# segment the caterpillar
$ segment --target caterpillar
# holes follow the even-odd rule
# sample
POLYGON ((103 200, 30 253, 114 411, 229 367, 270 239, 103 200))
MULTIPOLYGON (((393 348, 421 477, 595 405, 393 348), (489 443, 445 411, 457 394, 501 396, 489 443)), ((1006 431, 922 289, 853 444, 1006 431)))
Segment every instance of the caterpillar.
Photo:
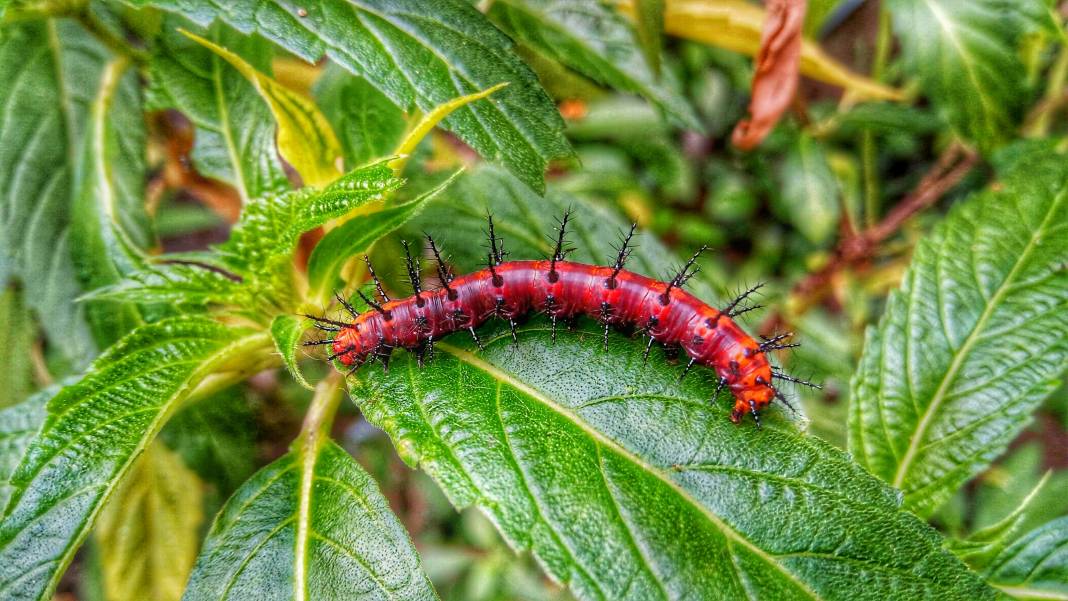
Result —
POLYGON ((455 278, 445 265, 433 236, 426 236, 436 262, 440 287, 433 290, 422 289, 418 256, 414 260, 407 241, 403 242, 409 280, 415 294, 394 301, 386 294, 367 256, 363 257, 380 300, 358 293, 370 309, 361 313, 339 295, 334 295, 354 320, 350 323, 308 315, 319 329, 330 333, 332 337, 303 343, 307 346, 331 345, 330 361, 337 360, 352 373, 368 361, 379 360, 386 369, 393 350, 399 347, 415 352, 420 365, 433 354, 434 341, 454 332, 468 330, 480 350, 484 350, 476 329, 494 316, 509 321, 513 342, 518 343, 515 320, 531 312, 548 314, 552 324, 551 339, 555 343, 558 319, 572 322, 580 315, 591 317, 604 324, 604 346, 607 351, 609 328, 632 327, 648 337, 642 359, 647 359, 654 342, 683 350, 689 358, 682 377, 696 364, 711 367, 719 378, 713 401, 725 387, 735 398, 730 420, 738 425, 749 412, 759 428, 761 411, 777 398, 793 409, 772 380, 779 379, 819 388, 816 384, 783 373, 769 362, 767 353, 800 345, 783 341, 792 336, 791 332, 757 341, 744 332, 733 318, 762 306, 740 306, 762 283, 747 289, 722 310, 711 307, 681 288, 699 270, 695 263, 705 247, 698 250, 669 281, 663 282, 624 269, 636 225, 624 236, 611 267, 567 261, 566 229, 571 214, 568 210, 560 220, 553 253, 547 260, 505 261, 503 242, 495 233, 492 219, 489 215, 487 267, 455 278))

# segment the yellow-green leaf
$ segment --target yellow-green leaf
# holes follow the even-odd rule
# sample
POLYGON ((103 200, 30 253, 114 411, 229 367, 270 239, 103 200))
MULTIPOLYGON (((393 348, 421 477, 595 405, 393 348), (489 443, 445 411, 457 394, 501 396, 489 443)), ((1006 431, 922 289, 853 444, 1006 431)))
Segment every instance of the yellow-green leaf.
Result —
MULTIPOLYGON (((744 0, 666 0, 664 12, 664 26, 666 33, 753 56, 759 51, 762 29, 765 18, 765 10, 744 0)), ((861 99, 900 100, 903 96, 901 92, 853 72, 829 56, 815 42, 803 38, 800 70, 804 76, 842 87, 861 99)), ((634 9, 633 0, 621 0, 620 8, 633 16, 634 9)))
POLYGON ((96 532, 101 554, 105 596, 108 601, 121 601, 140 598, 162 601, 176 601, 180 599, 197 553, 202 512, 202 484, 198 477, 184 464, 179 456, 159 441, 148 448, 110 498, 100 516, 96 532))
POLYGON ((338 160, 342 153, 339 141, 326 118, 312 102, 282 85, 267 75, 257 70, 236 54, 200 36, 183 30, 183 34, 209 49, 227 61, 251 82, 270 107, 278 126, 277 144, 280 155, 300 174, 305 184, 318 187, 327 184, 341 175, 338 160))
POLYGON ((508 82, 503 82, 479 92, 459 97, 439 105, 429 112, 406 134, 393 154, 398 155, 390 164, 398 174, 402 171, 408 157, 426 135, 440 122, 455 110, 468 104, 486 97, 508 85, 508 82))

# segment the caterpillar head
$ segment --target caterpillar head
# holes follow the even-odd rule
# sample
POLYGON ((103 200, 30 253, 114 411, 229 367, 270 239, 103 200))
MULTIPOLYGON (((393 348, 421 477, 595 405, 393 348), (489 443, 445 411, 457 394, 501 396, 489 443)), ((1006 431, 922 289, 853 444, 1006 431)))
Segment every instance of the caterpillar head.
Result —
POLYGON ((336 336, 332 348, 334 356, 344 365, 349 366, 356 364, 367 353, 369 349, 365 349, 362 338, 358 330, 354 327, 343 328, 336 336))
POLYGON ((775 397, 776 392, 774 388, 768 384, 763 384, 751 388, 747 388, 736 394, 735 404, 730 417, 731 421, 736 424, 740 423, 747 413, 759 412, 769 405, 775 397))
POLYGON ((747 370, 730 386, 735 398, 735 404, 731 414, 731 421, 738 425, 747 413, 753 414, 759 425, 758 413, 769 405, 776 397, 778 393, 771 384, 772 372, 770 365, 763 359, 763 355, 758 355, 759 358, 750 363, 750 369, 747 370))

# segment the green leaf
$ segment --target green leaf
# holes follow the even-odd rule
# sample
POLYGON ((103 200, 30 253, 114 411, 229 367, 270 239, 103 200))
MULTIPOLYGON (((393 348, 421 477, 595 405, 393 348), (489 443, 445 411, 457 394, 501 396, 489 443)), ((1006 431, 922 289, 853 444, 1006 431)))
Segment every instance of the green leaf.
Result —
POLYGON ((344 264, 353 257, 367 252, 378 239, 392 232, 420 213, 427 202, 444 190, 463 172, 458 171, 433 189, 402 205, 385 208, 376 212, 356 217, 329 231, 314 248, 309 258, 307 271, 311 298, 326 299, 337 281, 344 264))
POLYGON ((635 0, 635 27, 638 41, 647 62, 652 69, 654 74, 660 76, 660 57, 664 25, 664 0, 635 0))
POLYGON ((596 2, 577 3, 566 0, 498 0, 491 5, 489 16, 514 38, 544 55, 597 81, 624 91, 639 93, 658 106, 678 124, 698 131, 703 129, 693 109, 683 95, 678 80, 670 70, 664 70, 658 78, 635 42, 635 31, 626 18, 606 3, 596 2))
POLYGON ((838 185, 820 143, 809 135, 801 134, 788 152, 781 168, 782 208, 792 224, 813 244, 824 244, 835 232, 839 222, 840 210, 838 185))
POLYGON ((1022 529, 1023 524, 1029 515, 1038 494, 1046 486, 1051 472, 1047 472, 1023 499, 1018 506, 996 523, 971 534, 966 540, 951 540, 949 546, 958 556, 974 569, 980 570, 988 565, 991 560, 1005 549, 1022 529))
POLYGON ((348 165, 356 166, 391 154, 403 136, 406 126, 405 114, 364 78, 351 75, 335 65, 329 65, 317 81, 313 90, 318 104, 337 133, 348 165))
MULTIPOLYGON (((274 126, 271 121, 269 108, 246 79, 222 58, 177 32, 177 27, 186 27, 187 21, 169 16, 164 22, 156 50, 150 60, 146 106, 151 110, 175 109, 187 116, 196 128, 191 156, 198 173, 232 184, 246 202, 254 198, 288 189, 289 185, 276 151, 274 126)), ((219 23, 200 33, 206 38, 241 56, 253 67, 263 72, 269 72, 272 45, 261 38, 239 34, 219 23)))
POLYGON ((1060 470, 1050 473, 1044 486, 1039 487, 1040 482, 1046 478, 1045 456, 1047 451, 1044 445, 1036 441, 1018 446, 977 478, 972 493, 971 525, 977 529, 988 529, 1003 521, 1005 516, 1017 512, 1034 490, 1038 490, 1028 504, 1027 511, 1020 515, 1019 531, 1030 530, 1047 521, 1068 513, 1068 471, 1060 470))
POLYGON ((435 595, 404 528, 390 510, 375 482, 344 450, 328 440, 308 455, 296 449, 259 471, 234 494, 215 520, 191 577, 184 600, 191 601, 231 598, 358 599, 436 599, 435 595))
POLYGON ((198 317, 178 317, 142 326, 111 347, 96 360, 88 374, 79 381, 62 389, 48 404, 48 418, 9 481, 13 489, 0 530, 0 597, 15 599, 47 599, 99 513, 105 499, 129 470, 133 461, 150 442, 176 404, 186 397, 201 379, 215 371, 262 368, 264 348, 271 344, 266 336, 198 317))
MULTIPOLYGON (((137 74, 127 68, 129 64, 126 58, 115 58, 106 65, 93 101, 80 164, 75 177, 75 196, 72 212, 71 241, 76 251, 72 256, 84 289, 91 290, 116 283, 126 274, 138 268, 143 263, 142 252, 153 243, 148 217, 144 208, 145 156, 146 139, 137 74)), ((99 347, 107 347, 142 322, 137 307, 123 303, 106 303, 88 302, 87 317, 99 347)))
POLYGON ((9 480, 22 458, 26 449, 44 421, 46 414, 46 403, 57 391, 59 387, 50 387, 36 393, 20 403, 0 411, 0 507, 6 506, 12 492, 9 480))
POLYGON ((0 120, 0 231, 0 283, 6 284, 11 277, 22 282, 25 303, 39 316, 46 335, 60 353, 76 367, 85 366, 95 353, 95 345, 85 320, 85 307, 73 302, 81 291, 72 261, 69 230, 73 174, 91 102, 107 52, 80 27, 63 19, 4 25, 0 30, 0 103, 9 108, 9 114, 19 117, 0 120))
POLYGON ((1026 600, 1068 599, 1068 516, 1052 521, 1027 533, 999 555, 984 574, 988 582, 1017 599, 1026 600))
POLYGON ((0 375, 0 409, 23 401, 32 389, 32 364, 31 359, 32 347, 36 340, 36 327, 17 290, 9 289, 0 292, 0 365, 5 366, 0 375))
POLYGON ((297 353, 303 333, 307 330, 306 321, 291 315, 278 315, 272 321, 270 330, 276 349, 281 356, 284 364, 291 375, 297 383, 309 390, 314 389, 306 380, 299 368, 297 353))
POLYGON ((892 294, 878 329, 869 329, 861 362, 852 384, 849 449, 871 472, 904 491, 907 508, 926 516, 962 484, 990 464, 1029 421, 1031 413, 1057 385, 1055 378, 1064 370, 1068 353, 1068 273, 1063 262, 1068 250, 1068 169, 1063 156, 1044 152, 1022 161, 997 185, 958 204, 932 234, 919 244, 900 290, 892 294))
POLYGON ((549 160, 570 155, 570 146, 562 135, 563 122, 531 70, 514 54, 511 41, 465 0, 444 0, 435 3, 432 13, 421 0, 313 0, 296 7, 274 0, 243 0, 221 4, 212 0, 130 0, 134 5, 150 5, 189 15, 203 25, 218 17, 243 33, 257 32, 311 63, 325 55, 355 75, 362 76, 402 108, 428 111, 457 97, 470 94, 504 82, 511 84, 489 101, 469 105, 451 115, 444 125, 486 158, 500 162, 539 191, 543 186, 543 172, 549 160))
POLYGON ((231 388, 185 406, 169 420, 159 436, 163 441, 182 456, 185 464, 195 471, 200 478, 214 487, 212 492, 222 497, 217 500, 219 505, 256 470, 258 423, 249 399, 240 388, 231 388))
POLYGON ((251 65, 236 53, 194 33, 182 30, 182 33, 226 60, 251 83, 270 108, 278 128, 277 139, 277 151, 300 175, 305 185, 320 187, 333 181, 341 175, 337 162, 341 155, 341 148, 332 127, 313 102, 280 84, 251 65))
MULTIPOLYGON (((113 299, 121 301, 140 303, 173 303, 181 305, 230 305, 248 307, 253 301, 242 283, 209 266, 202 266, 197 264, 172 262, 146 265, 143 269, 127 274, 123 280, 115 284, 98 289, 82 297, 84 299, 113 299)), ((163 255, 161 259, 166 260, 168 255, 163 255)))
POLYGON ((387 431, 404 460, 429 472, 456 506, 479 505, 517 552, 530 551, 553 578, 567 584, 579 599, 778 599, 993 598, 993 594, 942 546, 941 536, 900 507, 897 495, 830 445, 803 434, 772 411, 761 429, 730 424, 727 404, 709 402, 715 385, 694 375, 680 382, 681 366, 670 366, 658 351, 643 365, 642 343, 613 333, 606 353, 601 347, 601 329, 597 323, 559 334, 553 346, 545 319, 538 319, 519 329, 519 344, 514 346, 506 324, 483 333, 484 353, 467 336, 456 335, 438 343, 435 357, 421 372, 409 357, 400 358, 387 373, 366 369, 351 381, 352 393, 368 420, 387 431))
POLYGON ((100 550, 105 596, 108 601, 123 601, 140 598, 162 601, 178 601, 197 554, 203 499, 201 480, 182 462, 181 457, 157 441, 146 449, 111 495, 100 515, 94 535, 100 550))
POLYGON ((247 277, 254 279, 273 268, 280 259, 289 258, 301 234, 373 201, 381 200, 386 194, 400 187, 403 182, 393 175, 393 171, 384 160, 354 170, 320 191, 304 189, 279 195, 270 195, 246 206, 240 219, 231 232, 230 239, 218 248, 226 258, 228 265, 247 277))
POLYGON ((907 72, 915 75, 947 121, 964 136, 984 150, 990 150, 1010 137, 1028 101, 1027 70, 1020 53, 1020 46, 1025 33, 1042 25, 1035 18, 1040 12, 1026 6, 1040 4, 1040 0, 891 0, 887 7, 900 42, 907 72))

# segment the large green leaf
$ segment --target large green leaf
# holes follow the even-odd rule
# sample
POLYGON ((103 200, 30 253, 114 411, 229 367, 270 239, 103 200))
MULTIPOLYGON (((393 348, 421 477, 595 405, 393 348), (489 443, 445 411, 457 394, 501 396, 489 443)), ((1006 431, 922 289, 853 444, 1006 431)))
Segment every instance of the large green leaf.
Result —
POLYGON ((266 335, 228 326, 200 317, 178 317, 140 327, 99 356, 86 377, 64 388, 48 402, 48 417, 9 481, 13 490, 0 529, 0 597, 8 599, 47 599, 94 521, 107 497, 153 437, 177 402, 186 397, 203 377, 216 371, 255 369, 265 364, 270 342, 266 335))
POLYGON ((330 65, 316 82, 314 89, 315 96, 323 112, 332 124, 339 138, 349 166, 358 166, 377 158, 388 156, 396 148, 404 133, 407 124, 403 112, 364 78, 351 75, 335 65, 330 65))
MULTIPOLYGON (((75 267, 84 289, 91 290, 113 284, 142 264, 142 254, 152 243, 149 219, 144 208, 144 187, 146 176, 145 152, 146 138, 137 76, 125 58, 115 58, 106 65, 92 103, 88 125, 75 178, 75 195, 71 213, 71 240, 75 267)), ((140 323, 141 317, 136 307, 123 303, 90 301, 87 307, 87 318, 99 347, 108 346, 140 323)))
POLYGON ((1035 600, 1068 599, 1068 516, 1051 521, 1029 532, 1000 554, 983 574, 990 583, 1017 599, 1035 600))
POLYGON ((567 0, 498 0, 491 5, 489 16, 514 38, 543 54, 595 80, 624 91, 640 93, 667 113, 675 122, 693 129, 702 129, 700 122, 682 92, 678 80, 668 68, 658 78, 636 43, 634 26, 609 4, 595 0, 587 2, 575 2, 567 0))
POLYGON ((62 20, 4 25, 0 30, 0 103, 9 108, 0 122, 0 250, 0 282, 5 283, 12 277, 22 282, 25 301, 40 318, 47 337, 68 360, 79 366, 86 364, 96 350, 84 317, 85 308, 72 301, 81 293, 71 256, 69 227, 73 176, 92 100, 107 52, 77 25, 62 20))
POLYGON ((298 448, 259 471, 236 492, 216 518, 193 572, 185 596, 185 601, 237 599, 436 599, 429 582, 421 570, 419 558, 404 529, 392 512, 373 479, 341 448, 327 440, 311 451, 298 448))
POLYGON ((850 419, 850 448, 863 466, 904 492, 907 508, 926 516, 962 484, 994 460, 1029 421, 1031 413, 1052 390, 1068 359, 1068 273, 1063 262, 1068 253, 1068 168, 1063 156, 1044 152, 1018 162, 996 186, 957 205, 931 235, 918 246, 901 289, 893 294, 877 329, 868 330, 862 361, 854 378, 850 419))
POLYGON ((553 578, 568 584, 580 599, 780 599, 993 598, 993 594, 942 546, 942 540, 931 528, 900 508, 898 496, 830 445, 802 434, 774 410, 765 416, 764 429, 730 424, 727 403, 710 401, 714 384, 696 373, 680 383, 681 366, 670 366, 659 352, 643 365, 642 343, 613 334, 605 353, 598 325, 560 334, 553 346, 545 319, 520 328, 516 347, 505 325, 483 333, 484 353, 466 336, 457 335, 438 343, 436 355, 421 372, 412 358, 398 360, 385 374, 371 367, 352 379, 352 394, 369 420, 387 431, 404 459, 433 475, 456 506, 477 505, 487 513, 516 551, 531 551, 553 578))
POLYGON ((94 536, 99 548, 106 601, 126 601, 140 598, 158 601, 178 601, 195 560, 200 539, 200 525, 203 518, 203 485, 195 473, 184 464, 180 456, 158 441, 146 449, 110 497, 99 518, 94 536))
POLYGON ((204 25, 217 17, 244 33, 257 32, 311 63, 324 56, 374 85, 400 107, 428 111, 455 98, 471 94, 503 82, 511 84, 489 101, 470 104, 451 115, 444 124, 486 158, 501 162, 530 185, 541 189, 543 170, 550 159, 569 155, 570 147, 562 134, 563 122, 531 70, 512 52, 512 42, 465 0, 444 0, 434 3, 432 12, 419 0, 314 0, 295 6, 275 0, 244 0, 222 3, 215 0, 127 0, 136 5, 151 5, 185 14, 204 25))
POLYGON ((908 72, 917 75, 925 91, 954 128, 984 149, 989 149, 1006 140, 1014 129, 1029 97, 1026 81, 1028 71, 1023 61, 1020 45, 1025 33, 1040 26, 1035 17, 1043 12, 1042 0, 891 0, 887 7, 901 45, 908 72))
MULTIPOLYGON (((148 109, 175 109, 186 115, 196 127, 191 158, 199 173, 230 183, 237 189, 245 201, 289 188, 274 142, 275 130, 268 107, 248 81, 221 57, 177 32, 177 27, 192 27, 186 21, 173 17, 165 18, 156 50, 149 64, 148 109)), ((260 71, 269 72, 272 45, 257 36, 240 35, 222 24, 215 24, 201 34, 241 56, 260 71)))

